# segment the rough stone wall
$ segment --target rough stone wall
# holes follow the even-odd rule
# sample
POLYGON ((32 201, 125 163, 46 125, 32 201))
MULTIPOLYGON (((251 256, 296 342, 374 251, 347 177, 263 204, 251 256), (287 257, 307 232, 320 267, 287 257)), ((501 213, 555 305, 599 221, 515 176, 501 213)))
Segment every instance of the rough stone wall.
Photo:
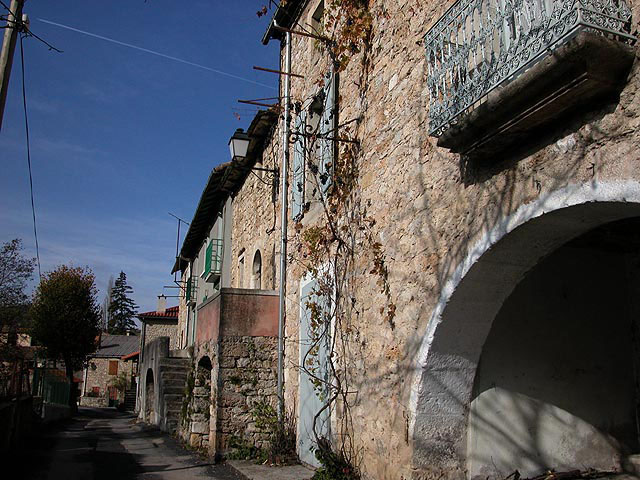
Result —
POLYGON ((86 407, 108 407, 108 398, 104 396, 98 397, 94 397, 84 396, 80 398, 80 405, 86 407))
POLYGON ((210 431, 211 401, 211 370, 198 365, 195 375, 195 380, 191 410, 191 416, 190 435, 189 442, 191 446, 208 449, 209 445, 210 431))
POLYGON ((276 406, 277 362, 277 339, 272 337, 228 336, 220 339, 218 343, 210 343, 199 345, 196 351, 197 364, 206 356, 211 360, 212 368, 209 386, 210 398, 206 399, 207 391, 207 382, 205 378, 196 374, 192 398, 189 408, 190 419, 182 428, 181 436, 193 446, 208 447, 210 455, 225 454, 229 449, 230 442, 233 437, 260 447, 267 447, 268 434, 257 429, 252 413, 254 405, 258 402, 265 401, 276 406), (203 410, 209 405, 209 416, 203 410), (207 424, 210 431, 205 431, 207 424))
POLYGON ((212 387, 213 372, 216 368, 215 363, 217 349, 208 344, 196 345, 193 362, 188 377, 177 433, 182 441, 195 448, 215 454, 215 450, 210 447, 210 420, 212 413, 212 399, 215 398, 212 387), (213 368, 203 368, 207 363, 213 368))
POLYGON ((118 376, 121 372, 125 372, 129 379, 133 372, 133 362, 126 362, 116 357, 114 358, 90 358, 87 370, 87 375, 85 391, 85 397, 92 391, 93 387, 100 387, 100 397, 108 398, 108 388, 111 384, 109 383, 118 376), (109 361, 118 361, 118 371, 117 375, 109 375, 109 361))
POLYGON ((179 334, 178 327, 175 323, 157 320, 146 321, 145 342, 148 343, 160 337, 169 337, 169 350, 178 349, 180 345, 179 340, 179 334))
MULTIPOLYGON (((638 93, 639 73, 636 61, 620 100, 571 123, 560 125, 531 153, 514 158, 507 153, 463 172, 460 157, 436 146, 436 139, 428 135, 428 106, 427 73, 424 49, 420 40, 429 28, 454 2, 408 0, 397 4, 378 0, 369 3, 375 14, 368 76, 363 81, 358 56, 340 76, 339 124, 361 116, 357 134, 361 144, 358 190, 370 216, 376 219, 376 235, 383 246, 393 300, 398 312, 392 327, 378 311, 386 301, 365 257, 359 258, 355 296, 359 312, 359 349, 352 362, 358 395, 353 410, 353 425, 365 478, 408 478, 422 475, 413 469, 412 442, 409 433, 411 383, 415 373, 417 353, 431 315, 447 279, 479 239, 519 207, 567 185, 632 179, 640 180, 640 167, 636 155, 640 141, 639 129, 640 97, 638 93)), ((302 268, 293 260, 288 269, 286 333, 287 337, 285 386, 288 409, 296 407, 298 346, 296 342, 299 305, 298 291, 302 268)), ((318 89, 316 83, 328 67, 327 58, 316 50, 311 39, 293 35, 292 71, 305 73, 305 79, 292 79, 293 101, 305 100, 318 89)), ((314 204, 303 222, 308 225, 322 218, 314 204)), ((632 0, 634 30, 638 29, 640 3, 632 0)), ((304 25, 318 2, 310 2, 299 22, 304 25)), ((251 257, 246 256, 245 271, 250 267, 251 257)), ((289 246, 289 253, 297 252, 293 241, 289 246)), ((276 148, 267 155, 280 155, 276 148)), ((295 236, 292 224, 288 237, 295 236)), ((280 129, 273 138, 280 138, 280 129)))
POLYGON ((162 381, 159 377, 161 360, 165 359, 169 357, 169 339, 166 337, 159 337, 145 345, 141 363, 139 369, 139 383, 137 404, 138 418, 156 425, 161 426, 165 417, 163 397, 164 394, 162 381), (147 399, 147 376, 150 371, 153 379, 153 399, 147 399), (153 411, 153 418, 147 419, 147 413, 153 411))
MULTIPOLYGON (((260 179, 253 175, 249 175, 246 181, 233 200, 233 214, 231 256, 231 286, 237 288, 254 288, 251 281, 253 260, 256 252, 260 251, 262 262, 261 289, 277 289, 277 270, 279 263, 279 231, 276 227, 280 220, 280 203, 272 203, 271 173, 256 171, 260 179), (241 281, 238 265, 239 257, 241 250, 244 254, 244 266, 241 281)), ((278 168, 280 156, 280 148, 278 142, 267 143, 267 148, 264 153, 262 163, 257 163, 257 167, 273 169, 278 168)))
POLYGON ((223 337, 220 342, 219 357, 217 415, 217 448, 220 453, 228 449, 231 436, 240 437, 259 447, 266 447, 267 434, 258 430, 252 415, 253 407, 257 402, 266 401, 276 405, 277 363, 277 339, 270 337, 243 337, 223 337))

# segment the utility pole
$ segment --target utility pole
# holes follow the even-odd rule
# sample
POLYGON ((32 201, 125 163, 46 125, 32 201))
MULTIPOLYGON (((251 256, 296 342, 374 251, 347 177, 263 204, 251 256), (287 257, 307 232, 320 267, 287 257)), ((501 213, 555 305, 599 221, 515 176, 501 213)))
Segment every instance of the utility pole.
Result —
POLYGON ((7 20, 2 47, 0 54, 0 131, 2 127, 2 122, 8 89, 9 81, 12 65, 13 57, 22 19, 22 12, 24 4, 24 0, 11 0, 10 11, 7 16, 7 20))

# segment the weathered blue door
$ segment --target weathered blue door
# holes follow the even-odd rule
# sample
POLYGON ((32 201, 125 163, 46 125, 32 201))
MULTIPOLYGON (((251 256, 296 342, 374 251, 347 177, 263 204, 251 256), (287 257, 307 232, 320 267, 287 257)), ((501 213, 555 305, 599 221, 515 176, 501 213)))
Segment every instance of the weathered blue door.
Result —
MULTIPOLYGON (((315 437, 313 429, 314 418, 323 408, 327 400, 329 376, 328 360, 329 350, 329 326, 323 321, 312 330, 309 303, 322 304, 321 300, 314 294, 317 284, 316 279, 301 281, 300 312, 299 351, 300 357, 299 398, 298 444, 300 460, 314 466, 320 466, 313 452, 315 444, 315 437)), ((328 437, 330 433, 330 408, 321 412, 316 420, 316 433, 320 436, 328 437)))

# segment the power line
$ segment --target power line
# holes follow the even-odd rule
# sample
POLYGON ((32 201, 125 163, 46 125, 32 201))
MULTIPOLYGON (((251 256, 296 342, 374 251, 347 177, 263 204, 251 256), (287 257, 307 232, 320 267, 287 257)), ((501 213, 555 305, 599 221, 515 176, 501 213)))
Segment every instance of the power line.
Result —
MULTIPOLYGON (((1 28, 18 28, 18 31, 21 31, 35 38, 45 45, 51 50, 55 51, 59 53, 63 53, 63 51, 55 47, 31 31, 29 27, 28 22, 23 21, 23 18, 18 18, 15 12, 12 11, 8 5, 1 0, 0 1, 0 5, 6 9, 13 17, 15 26, 8 25, 1 28)), ((0 20, 1 19, 5 20, 5 16, 0 16, 0 20)), ((7 14, 6 18, 7 22, 9 17, 7 14)))
POLYGON ((34 199, 32 173, 32 169, 30 153, 30 140, 26 98, 24 53, 23 43, 24 35, 21 35, 20 40, 21 69, 22 73, 22 90, 23 104, 25 123, 26 139, 27 157, 29 176, 31 203, 32 212, 34 235, 35 238, 36 254, 39 276, 40 280, 42 277, 39 252, 39 246, 36 223, 36 216, 34 199))
POLYGON ((16 20, 17 21, 18 21, 17 17, 14 12, 10 9, 10 7, 1 0, 0 1, 0 5, 2 5, 16 20))
POLYGON ((216 69, 200 64, 141 47, 100 35, 48 20, 40 18, 38 20, 45 23, 82 34, 99 39, 137 50, 171 60, 188 65, 209 71, 217 74, 235 79, 256 85, 276 90, 276 87, 255 81, 233 74, 216 69))

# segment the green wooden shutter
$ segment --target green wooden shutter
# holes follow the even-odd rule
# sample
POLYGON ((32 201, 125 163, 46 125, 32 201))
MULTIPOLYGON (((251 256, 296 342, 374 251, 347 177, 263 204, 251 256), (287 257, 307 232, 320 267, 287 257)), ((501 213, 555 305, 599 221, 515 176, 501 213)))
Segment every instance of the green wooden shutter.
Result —
POLYGON ((204 276, 208 275, 211 271, 212 261, 213 245, 213 241, 210 241, 206 249, 205 258, 205 263, 204 276))
POLYGON ((185 298, 188 303, 191 299, 192 281, 191 277, 190 276, 187 281, 186 287, 185 298))
POLYGON ((215 239, 211 241, 212 249, 212 266, 214 273, 221 274, 223 255, 223 239, 215 239))
POLYGON ((336 84, 335 80, 335 76, 333 72, 329 72, 325 77, 324 94, 325 99, 324 104, 319 131, 321 135, 320 144, 320 160, 318 170, 320 175, 322 191, 326 193, 332 184, 334 156, 334 141, 327 138, 334 138, 336 134, 335 130, 337 113, 335 106, 335 88, 336 84))
MULTIPOLYGON (((293 152, 292 179, 292 218, 297 218, 302 215, 305 195, 305 158, 306 138, 302 135, 298 135, 294 144, 293 152)), ((296 119, 295 124, 295 132, 306 133, 306 113, 304 110, 296 119)))

